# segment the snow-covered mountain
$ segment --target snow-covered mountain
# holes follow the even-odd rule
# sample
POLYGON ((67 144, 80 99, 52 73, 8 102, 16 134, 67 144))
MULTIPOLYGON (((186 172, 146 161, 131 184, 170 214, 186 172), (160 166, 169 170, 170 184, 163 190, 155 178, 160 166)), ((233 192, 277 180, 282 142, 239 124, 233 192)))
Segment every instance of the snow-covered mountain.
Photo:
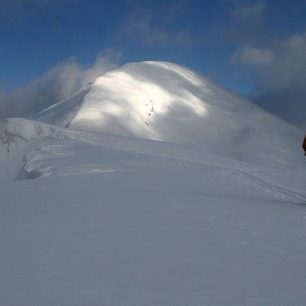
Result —
POLYGON ((305 162, 301 146, 302 135, 300 131, 248 101, 226 91, 205 78, 182 66, 164 62, 145 62, 129 64, 103 75, 85 89, 29 118, 13 118, 0 121, 0 280, 0 306, 61 305, 194 305, 301 306, 305 304, 306 221, 305 162))
POLYGON ((175 64, 160 62, 145 62, 128 64, 119 69, 107 73, 96 80, 90 89, 83 90, 75 96, 59 103, 38 114, 35 119, 41 121, 62 126, 68 126, 72 129, 108 133, 118 135, 138 137, 197 147, 216 154, 243 160, 273 159, 295 159, 299 153, 296 148, 299 144, 301 136, 297 130, 289 125, 248 101, 226 91, 210 81, 186 68, 175 64))

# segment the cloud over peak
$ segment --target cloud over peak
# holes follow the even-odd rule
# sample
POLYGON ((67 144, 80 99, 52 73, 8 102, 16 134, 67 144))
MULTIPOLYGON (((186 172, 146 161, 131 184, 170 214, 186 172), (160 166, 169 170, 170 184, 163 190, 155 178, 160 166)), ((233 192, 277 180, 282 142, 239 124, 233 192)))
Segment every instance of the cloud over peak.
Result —
POLYGON ((170 3, 165 3, 164 5, 152 6, 141 6, 135 8, 128 13, 122 27, 122 31, 125 37, 129 39, 136 40, 144 45, 151 46, 159 45, 157 46, 178 45, 183 46, 191 44, 191 32, 189 28, 183 25, 177 26, 178 20, 183 13, 184 3, 181 1, 175 1, 170 3))
POLYGON ((277 3, 266 0, 250 1, 246 1, 232 0, 227 8, 227 25, 222 28, 223 32, 223 36, 232 47, 233 51, 228 60, 229 64, 241 73, 241 78, 250 79, 253 86, 252 98, 256 101, 263 107, 292 123, 306 128, 306 121, 305 117, 306 107, 305 101, 306 97, 306 27, 300 26, 299 31, 294 28, 290 29, 288 24, 284 25, 281 21, 284 13, 284 9, 288 10, 292 9, 292 14, 296 14, 296 18, 302 18, 298 15, 299 7, 301 12, 306 6, 302 2, 291 4, 285 1, 281 1, 277 3))
POLYGON ((267 10, 267 6, 265 2, 264 2, 260 0, 258 1, 232 1, 231 4, 229 11, 229 14, 232 19, 238 22, 253 23, 257 23, 262 21, 267 10))
POLYGON ((273 62, 274 57, 274 53, 272 50, 254 47, 250 47, 248 46, 243 48, 236 51, 233 55, 230 60, 230 62, 234 64, 237 63, 242 63, 249 66, 253 66, 255 67, 268 65, 273 62))
POLYGON ((73 94, 77 91, 87 86, 88 83, 95 80, 99 76, 116 67, 120 59, 120 53, 111 50, 107 50, 100 55, 99 55, 93 65, 88 67, 83 67, 76 59, 72 58, 64 62, 57 65, 39 78, 23 86, 16 89, 8 94, 0 92, 0 118, 11 117, 27 117, 73 94))

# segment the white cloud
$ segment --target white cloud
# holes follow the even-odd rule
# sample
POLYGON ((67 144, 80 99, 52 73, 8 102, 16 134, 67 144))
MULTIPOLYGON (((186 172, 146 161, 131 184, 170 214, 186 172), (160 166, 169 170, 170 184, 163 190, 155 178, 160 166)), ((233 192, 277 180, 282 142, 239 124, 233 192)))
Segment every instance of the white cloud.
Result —
POLYGON ((296 33, 280 38, 279 32, 274 32, 274 35, 270 35, 267 19, 270 8, 267 1, 260 0, 258 1, 246 1, 232 0, 229 9, 227 13, 232 23, 229 27, 229 31, 236 44, 236 49, 229 59, 229 63, 239 67, 250 68, 256 71, 257 75, 257 87, 266 90, 272 90, 288 88, 293 86, 296 88, 298 84, 303 83, 306 79, 306 32, 296 33))
POLYGON ((181 1, 177 1, 170 4, 166 4, 162 6, 155 7, 137 8, 130 12, 127 16, 122 28, 123 34, 128 38, 149 46, 160 45, 189 45, 192 41, 190 29, 182 25, 181 28, 173 27, 173 23, 177 24, 177 20, 183 13, 184 3, 181 1))
POLYGON ((304 88, 306 81, 306 33, 295 33, 283 39, 278 39, 272 40, 262 46, 243 46, 232 55, 229 62, 237 66, 244 66, 254 69, 257 73, 257 86, 266 91, 290 88, 304 88))
POLYGON ((8 94, 0 93, 0 118, 11 117, 28 116, 41 110, 71 95, 80 89, 84 88, 89 82, 93 81, 99 76, 116 67, 120 59, 120 53, 110 50, 108 50, 98 56, 94 64, 89 67, 84 67, 78 63, 75 59, 71 59, 63 63, 57 65, 49 71, 39 78, 23 86, 16 89, 12 92, 8 94))
MULTIPOLYGON (((275 20, 269 20, 270 17, 276 16, 280 13, 280 9, 275 15, 272 10, 276 8, 274 4, 266 0, 260 0, 256 1, 248 0, 243 1, 237 0, 230 0, 230 5, 226 11, 227 20, 219 32, 226 43, 230 43, 235 49, 228 62, 240 72, 240 78, 253 83, 253 89, 252 98, 258 102, 261 106, 282 117, 288 121, 301 127, 306 127, 306 119, 305 115, 306 109, 306 33, 302 30, 299 32, 284 32, 283 28, 277 29, 275 26, 275 20)), ((295 11, 299 7, 304 7, 299 4, 295 4, 295 11)), ((290 5, 286 4, 286 9, 290 9, 290 5)), ((280 5, 284 4, 281 0, 280 5)))
POLYGON ((239 44, 243 43, 252 44, 257 43, 265 39, 266 27, 266 18, 268 10, 268 6, 265 2, 260 0, 256 1, 246 1, 230 0, 225 13, 225 23, 218 27, 217 28, 220 36, 228 41, 239 44))
POLYGON ((252 64, 257 73, 256 89, 254 95, 255 99, 264 107, 290 122, 304 129, 306 128, 306 119, 305 115, 306 111, 306 50, 306 33, 297 33, 281 40, 276 40, 270 43, 269 47, 274 54, 273 59, 269 64, 260 66, 252 64))
POLYGON ((294 34, 282 40, 278 40, 271 43, 271 48, 274 53, 274 59, 270 65, 259 71, 259 75, 261 80, 261 86, 264 87, 275 90, 287 88, 305 88, 306 76, 306 33, 300 33, 298 34, 294 34))
POLYGON ((230 60, 231 63, 236 64, 246 64, 246 65, 259 67, 260 66, 264 66, 268 65, 272 63, 274 59, 274 53, 272 50, 253 47, 245 47, 241 49, 240 49, 234 53, 230 60))
POLYGON ((264 17, 265 13, 266 13, 267 7, 266 3, 262 1, 255 1, 249 2, 243 1, 245 2, 239 1, 233 1, 230 8, 229 13, 230 17, 234 20, 241 22, 252 23, 256 23, 261 22, 264 17))

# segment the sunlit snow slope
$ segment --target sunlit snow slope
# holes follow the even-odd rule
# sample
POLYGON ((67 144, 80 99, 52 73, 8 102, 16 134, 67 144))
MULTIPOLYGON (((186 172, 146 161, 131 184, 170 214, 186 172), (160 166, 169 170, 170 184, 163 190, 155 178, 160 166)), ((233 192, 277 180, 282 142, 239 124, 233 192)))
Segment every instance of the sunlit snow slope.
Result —
POLYGON ((147 139, 159 140, 204 149, 215 154, 242 160, 255 161, 264 159, 293 160, 298 156, 294 152, 299 143, 301 135, 294 128, 251 103, 219 87, 210 81, 184 67, 174 64, 163 62, 143 62, 128 64, 119 69, 107 73, 96 80, 91 88, 82 96, 77 96, 78 110, 72 115, 67 116, 68 120, 57 119, 59 115, 63 119, 63 109, 66 104, 71 105, 71 99, 39 114, 36 119, 49 123, 67 126, 73 129, 107 133, 119 135, 134 136, 147 139))

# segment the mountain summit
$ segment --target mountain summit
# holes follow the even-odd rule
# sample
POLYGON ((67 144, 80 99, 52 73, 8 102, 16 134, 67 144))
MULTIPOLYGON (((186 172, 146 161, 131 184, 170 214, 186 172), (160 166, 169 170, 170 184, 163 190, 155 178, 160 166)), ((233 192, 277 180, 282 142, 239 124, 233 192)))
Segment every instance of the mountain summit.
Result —
POLYGON ((263 156, 273 159, 280 156, 287 158, 292 154, 292 148, 297 146, 300 136, 297 130, 254 104, 225 90, 202 76, 197 74, 189 69, 172 63, 148 61, 144 62, 127 64, 120 68, 109 72, 98 78, 89 88, 82 90, 71 97, 39 113, 34 119, 48 123, 68 127, 72 129, 107 133, 124 136, 130 136, 191 146, 197 148, 228 157, 246 160, 257 160, 263 156))

